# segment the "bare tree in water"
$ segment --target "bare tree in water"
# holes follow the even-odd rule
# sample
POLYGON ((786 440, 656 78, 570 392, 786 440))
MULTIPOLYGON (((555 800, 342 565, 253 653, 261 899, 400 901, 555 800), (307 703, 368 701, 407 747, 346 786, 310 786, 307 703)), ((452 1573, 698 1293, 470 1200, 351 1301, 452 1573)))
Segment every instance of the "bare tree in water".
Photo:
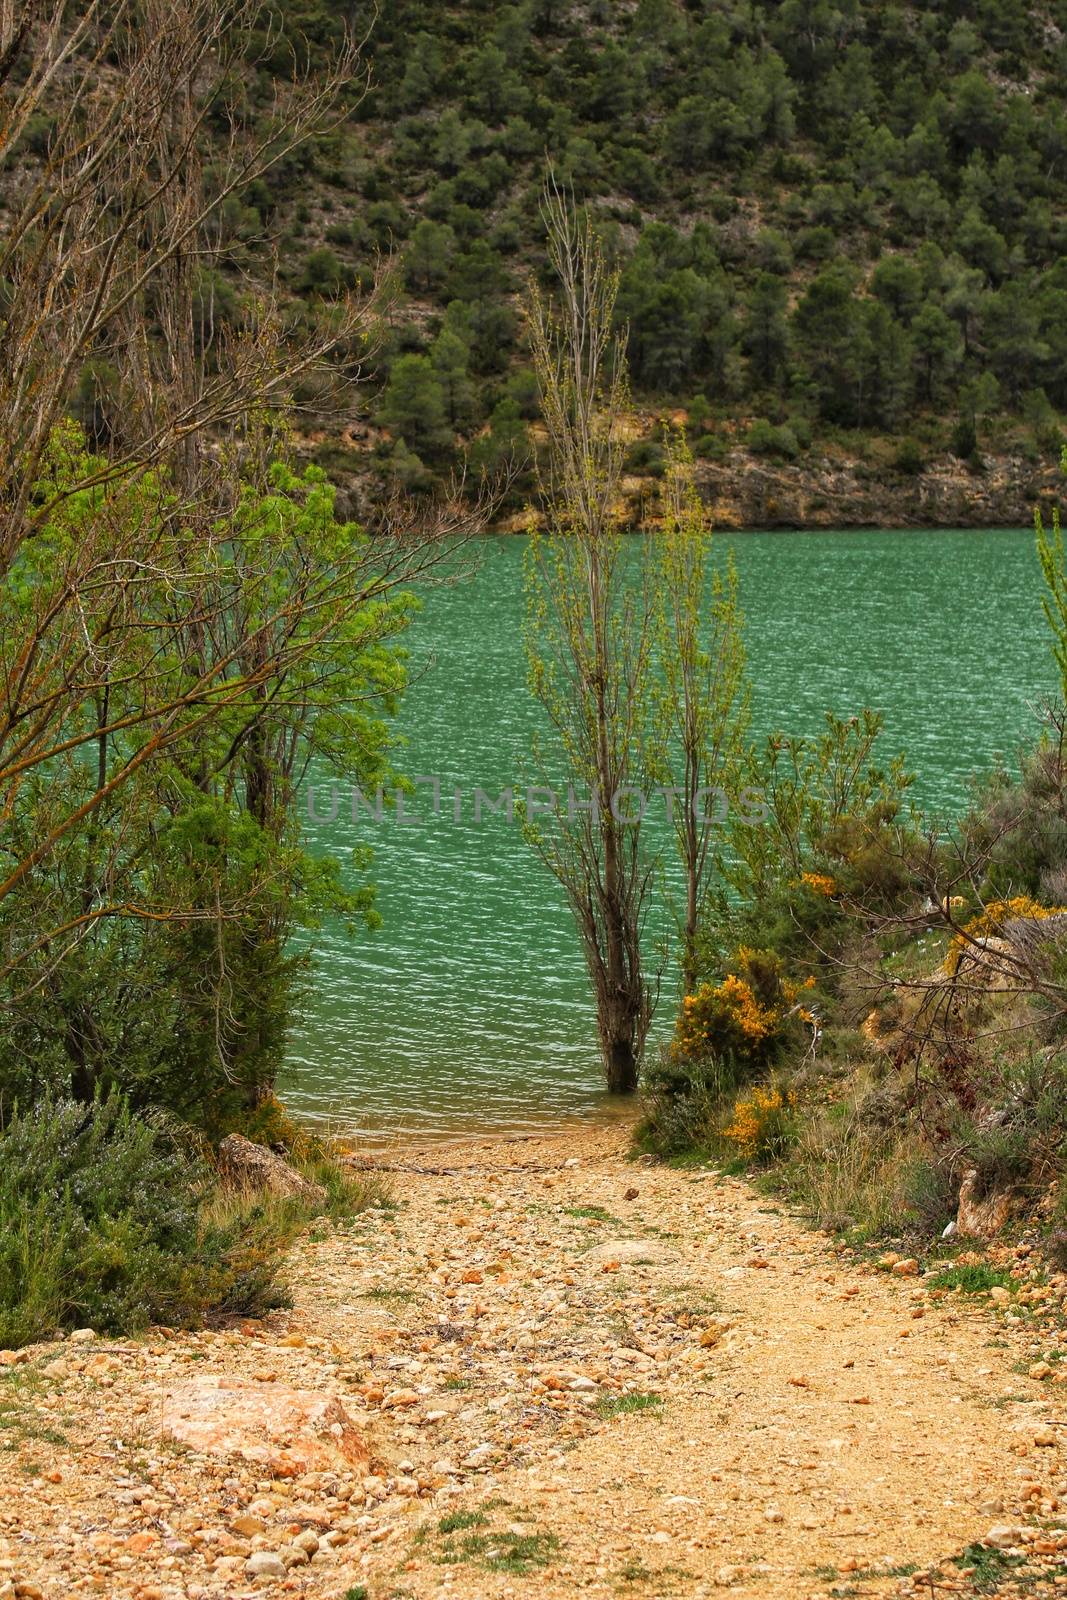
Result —
POLYGON ((552 735, 534 754, 541 772, 570 786, 550 815, 527 819, 527 835, 564 890, 576 921, 594 992, 599 1038, 609 1090, 623 1094, 634 1090, 655 1000, 642 960, 641 935, 652 888, 652 871, 641 849, 641 794, 651 778, 646 755, 652 712, 652 674, 657 608, 652 552, 644 542, 627 544, 619 516, 624 444, 621 423, 630 406, 621 337, 612 324, 617 284, 589 227, 576 222, 565 197, 550 184, 543 207, 557 296, 551 304, 535 289, 530 300, 531 336, 548 444, 538 471, 545 528, 531 539, 528 569, 527 647, 532 691, 547 715, 552 735))

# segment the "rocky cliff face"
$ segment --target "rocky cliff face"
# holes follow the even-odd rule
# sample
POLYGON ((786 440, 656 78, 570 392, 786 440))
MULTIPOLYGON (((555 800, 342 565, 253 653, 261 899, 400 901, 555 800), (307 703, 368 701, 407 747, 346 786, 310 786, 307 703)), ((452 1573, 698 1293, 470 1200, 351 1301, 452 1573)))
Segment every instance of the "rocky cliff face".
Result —
POLYGON ((988 457, 981 472, 972 471, 964 462, 950 456, 911 476, 873 468, 862 462, 820 459, 785 465, 767 465, 738 450, 722 462, 703 467, 700 478, 718 528, 820 528, 920 526, 964 527, 1029 526, 1037 506, 1047 513, 1058 499, 1062 481, 1057 467, 1043 465, 1037 467, 1020 456, 988 457))
MULTIPOLYGON (((985 454, 980 470, 953 456, 941 456, 914 473, 905 473, 885 463, 819 451, 817 446, 796 462, 769 462, 736 445, 717 461, 697 460, 697 479, 717 530, 891 527, 1030 527, 1037 508, 1047 520, 1067 488, 1058 464, 1044 461, 1036 465, 1021 453, 985 454)), ((359 443, 346 437, 352 467, 336 455, 330 460, 342 514, 373 524, 382 486, 359 452, 359 443)), ((655 474, 632 472, 622 477, 620 512, 636 528, 654 527, 659 513, 660 478, 655 474)), ((528 500, 520 488, 497 523, 498 531, 522 533, 539 520, 531 486, 528 500)))

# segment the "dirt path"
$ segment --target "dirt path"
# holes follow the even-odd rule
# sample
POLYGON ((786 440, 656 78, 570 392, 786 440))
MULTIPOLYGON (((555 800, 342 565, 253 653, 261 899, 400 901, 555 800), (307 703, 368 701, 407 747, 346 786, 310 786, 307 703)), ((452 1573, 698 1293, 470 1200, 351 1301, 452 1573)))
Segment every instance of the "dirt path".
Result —
POLYGON ((1067 1536, 1054 1531, 1067 1496, 1067 1389, 1026 1371, 1058 1348, 1057 1329, 951 1295, 936 1298, 920 1280, 856 1266, 738 1180, 627 1162, 622 1131, 432 1150, 387 1161, 396 1208, 360 1217, 348 1231, 312 1233, 293 1266, 294 1308, 260 1325, 113 1350, 101 1344, 45 1353, 43 1396, 26 1400, 30 1475, 11 1472, 0 1516, 0 1598, 7 1571, 18 1595, 100 1594, 171 1600, 261 1592, 247 1577, 250 1554, 289 1551, 301 1533, 310 1556, 259 1587, 317 1597, 513 1596, 800 1596, 974 1593, 1067 1593, 1067 1536), (153 1394, 192 1368, 340 1393, 380 1459, 371 1477, 315 1474, 288 1483, 258 1482, 253 1471, 167 1450, 154 1421, 153 1394), (1000 1524, 1007 1553, 985 1550, 973 1574, 952 1560, 1000 1524), (69 1444, 42 1447, 60 1482, 49 1482, 32 1428, 51 1415, 69 1444))

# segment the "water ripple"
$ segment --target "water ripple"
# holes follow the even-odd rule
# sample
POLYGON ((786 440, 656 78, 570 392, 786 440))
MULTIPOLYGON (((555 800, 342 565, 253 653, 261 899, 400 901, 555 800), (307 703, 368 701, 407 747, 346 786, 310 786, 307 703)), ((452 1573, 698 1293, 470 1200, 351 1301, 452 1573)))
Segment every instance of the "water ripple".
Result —
MULTIPOLYGON (((605 1110, 588 988, 569 913, 559 890, 524 846, 518 828, 488 814, 476 828, 469 799, 462 824, 451 822, 451 788, 481 786, 492 796, 522 777, 536 710, 526 688, 522 633, 522 539, 485 541, 476 577, 429 593, 411 639, 416 680, 405 702, 400 725, 408 740, 407 771, 441 776, 443 815, 416 829, 340 816, 310 826, 316 846, 345 856, 355 843, 372 843, 383 927, 353 940, 334 927, 318 935, 313 979, 280 1088, 293 1110, 359 1132, 403 1136, 536 1126, 605 1110)), ((845 716, 870 705, 886 715, 886 754, 906 750, 920 802, 945 814, 960 809, 974 774, 987 772, 1033 730, 1032 707, 1056 684, 1039 604, 1040 581, 1030 535, 1023 531, 738 534, 729 537, 740 577, 756 731, 818 732, 827 708, 845 716)), ((666 985, 663 1025, 669 1025, 670 991, 666 985)), ((429 791, 420 791, 419 810, 428 810, 429 791)))

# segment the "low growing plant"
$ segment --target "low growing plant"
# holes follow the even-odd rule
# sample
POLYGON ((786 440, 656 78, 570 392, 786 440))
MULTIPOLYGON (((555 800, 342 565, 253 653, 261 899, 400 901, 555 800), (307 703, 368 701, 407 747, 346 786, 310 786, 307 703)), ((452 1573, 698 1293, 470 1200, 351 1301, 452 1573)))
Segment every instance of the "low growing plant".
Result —
POLYGON ((201 1233, 198 1204, 209 1183, 208 1170, 162 1125, 134 1116, 116 1092, 89 1104, 45 1098, 26 1112, 15 1112, 0 1138, 0 1345, 16 1345, 48 1336, 65 1327, 87 1324, 108 1332, 134 1329, 154 1320, 184 1322, 195 1316, 211 1292, 217 1267, 201 1233))
POLYGON ((344 1172, 324 1145, 312 1140, 294 1153, 295 1163, 328 1188, 325 1205, 221 1187, 207 1158, 188 1133, 166 1116, 138 1115, 115 1090, 88 1103, 46 1097, 25 1111, 16 1109, 0 1135, 0 1346, 15 1346, 50 1337, 66 1328, 84 1325, 112 1333, 135 1331, 154 1321, 191 1326, 209 1311, 251 1315, 287 1302, 279 1274, 288 1247, 317 1210, 338 1217, 357 1211, 377 1197, 377 1189, 344 1172))

